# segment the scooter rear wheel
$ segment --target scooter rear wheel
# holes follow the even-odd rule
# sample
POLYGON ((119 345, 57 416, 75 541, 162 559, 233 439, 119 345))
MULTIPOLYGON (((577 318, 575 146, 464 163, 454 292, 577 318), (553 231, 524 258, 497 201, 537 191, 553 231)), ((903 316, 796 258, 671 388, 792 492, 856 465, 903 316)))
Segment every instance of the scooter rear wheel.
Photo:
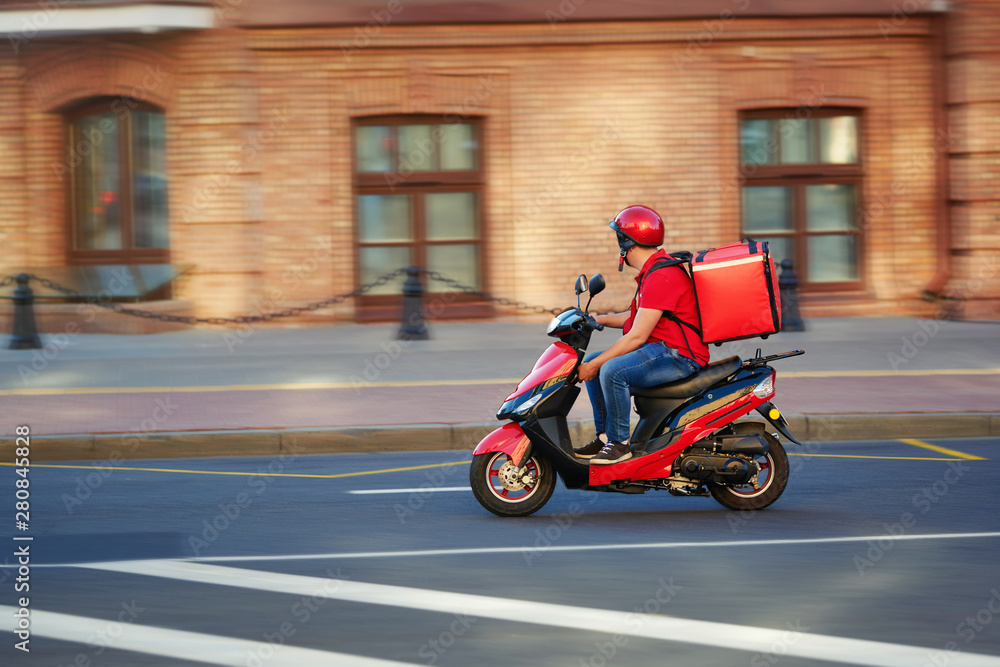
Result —
POLYGON ((758 478, 764 477, 757 488, 751 486, 735 487, 713 484, 709 484, 709 490, 714 499, 727 508, 733 510, 758 510, 766 508, 778 499, 787 485, 789 470, 788 457, 779 441, 772 434, 763 434, 768 441, 768 455, 755 457, 761 469, 758 478))
POLYGON ((470 473, 470 482, 474 495, 483 507, 499 516, 527 516, 542 508, 554 492, 556 477, 554 469, 546 459, 536 456, 531 456, 526 464, 526 475, 530 475, 531 482, 525 483, 523 477, 517 480, 514 474, 516 470, 510 457, 505 452, 492 452, 473 457, 470 473))

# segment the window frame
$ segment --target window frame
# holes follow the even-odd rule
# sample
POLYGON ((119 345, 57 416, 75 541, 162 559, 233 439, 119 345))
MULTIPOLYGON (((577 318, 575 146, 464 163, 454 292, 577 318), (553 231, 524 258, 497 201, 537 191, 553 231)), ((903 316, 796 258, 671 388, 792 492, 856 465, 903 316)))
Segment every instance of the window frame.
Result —
MULTIPOLYGON (((413 266, 426 268, 427 247, 443 245, 476 245, 478 249, 479 290, 487 293, 488 259, 485 250, 488 244, 487 226, 485 222, 486 200, 486 172, 484 154, 484 123, 481 117, 461 117, 453 122, 472 125, 477 144, 476 169, 420 172, 359 172, 357 162, 357 127, 390 125, 397 137, 399 125, 448 125, 448 115, 424 114, 398 114, 354 118, 351 123, 352 227, 354 270, 354 284, 356 288, 362 286, 360 249, 367 247, 412 247, 413 266), (385 195, 406 194, 411 196, 412 241, 366 243, 361 241, 358 198, 363 195, 385 195), (478 238, 430 241, 426 237, 425 194, 439 193, 474 192, 477 196, 478 238)), ((432 315, 443 318, 490 317, 496 312, 493 306, 481 296, 459 292, 430 292, 428 286, 433 283, 422 273, 425 306, 433 299, 437 305, 432 315)), ((398 318, 401 294, 360 295, 356 300, 356 319, 360 321, 383 321, 398 318)))
MULTIPOLYGON (((739 201, 741 237, 753 233, 744 231, 745 217, 742 189, 749 187, 786 187, 791 190, 792 208, 791 212, 792 228, 789 232, 761 233, 762 238, 791 238, 794 255, 794 268, 801 291, 814 293, 829 292, 863 292, 868 282, 865 258, 866 240, 858 215, 863 209, 865 165, 864 160, 864 109, 844 107, 825 107, 811 110, 805 118, 813 119, 846 116, 857 117, 857 163, 828 163, 760 164, 744 163, 742 159, 742 121, 760 119, 777 120, 798 118, 795 109, 757 109, 740 111, 737 121, 738 163, 741 183, 739 201), (855 211, 855 224, 852 230, 809 232, 807 228, 806 205, 806 187, 812 185, 854 185, 856 194, 855 211), (858 279, 853 281, 813 282, 808 281, 808 239, 822 236, 854 236, 856 245, 858 269, 858 279)), ((781 134, 778 122, 772 126, 772 139, 776 139, 776 153, 781 154, 781 134)), ((816 131, 810 135, 814 155, 820 156, 820 133, 816 131)))
MULTIPOLYGON (((64 114, 64 146, 70 147, 73 137, 72 127, 75 122, 92 115, 111 112, 116 114, 119 130, 128 140, 119 142, 120 184, 121 200, 130 202, 128 207, 121 207, 121 249, 110 250, 76 249, 76 224, 74 194, 75 180, 72 168, 67 173, 65 217, 66 247, 66 261, 68 265, 163 264, 170 263, 170 245, 164 248, 133 248, 134 238, 132 195, 133 166, 132 161, 132 111, 148 111, 166 116, 165 110, 149 103, 132 99, 126 101, 119 97, 103 97, 85 102, 64 114), (123 118, 115 107, 116 103, 127 106, 128 112, 123 118)), ((169 182, 168 178, 168 223, 169 227, 169 182)))
MULTIPOLYGON (((128 141, 118 141, 118 160, 122 167, 119 173, 121 200, 130 202, 128 207, 121 207, 122 223, 122 248, 115 250, 100 250, 80 249, 76 247, 76 208, 74 198, 75 179, 72 165, 67 173, 65 218, 66 264, 73 266, 83 266, 119 264, 170 264, 170 244, 165 248, 133 248, 132 191, 132 111, 147 111, 164 115, 165 122, 166 111, 155 105, 132 99, 126 101, 118 97, 104 97, 86 101, 63 115, 63 146, 70 147, 73 140, 73 124, 89 116, 110 112, 118 115, 118 129, 128 141), (123 118, 115 107, 116 102, 128 107, 128 112, 123 118)), ((168 220, 169 225, 169 178, 167 182, 168 220)))

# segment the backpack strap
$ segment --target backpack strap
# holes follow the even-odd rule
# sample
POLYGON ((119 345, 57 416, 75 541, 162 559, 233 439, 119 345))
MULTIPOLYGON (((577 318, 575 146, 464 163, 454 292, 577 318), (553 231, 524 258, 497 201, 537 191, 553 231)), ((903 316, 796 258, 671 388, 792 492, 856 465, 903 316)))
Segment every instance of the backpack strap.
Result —
MULTIPOLYGON (((643 276, 640 280, 637 286, 636 292, 633 299, 638 307, 637 299, 643 283, 649 275, 661 269, 673 266, 680 266, 689 260, 686 258, 675 257, 671 255, 672 259, 663 259, 657 260, 643 276)), ((689 258, 691 253, 676 253, 676 255, 686 254, 689 258)))
MULTIPOLYGON (((686 263, 690 261, 692 256, 690 252, 683 251, 669 254, 672 259, 661 259, 656 261, 644 275, 637 286, 636 292, 633 298, 638 309, 638 298, 642 285, 648 276, 658 270, 674 266, 678 266, 686 263)), ((689 328, 701 339, 702 335, 701 330, 692 324, 681 319, 672 311, 662 311, 661 319, 665 318, 679 325, 683 337, 692 359, 694 358, 694 354, 689 342, 684 331, 685 327, 689 328)))

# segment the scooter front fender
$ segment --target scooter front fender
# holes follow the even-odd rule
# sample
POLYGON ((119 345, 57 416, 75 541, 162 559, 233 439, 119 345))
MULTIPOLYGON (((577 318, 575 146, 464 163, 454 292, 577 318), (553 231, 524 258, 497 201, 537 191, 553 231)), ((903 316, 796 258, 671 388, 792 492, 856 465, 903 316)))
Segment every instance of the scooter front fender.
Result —
POLYGON ((473 453, 474 456, 495 452, 504 452, 511 457, 515 465, 520 465, 522 457, 530 444, 530 441, 519 424, 511 422, 496 429, 485 437, 477 446, 473 453))

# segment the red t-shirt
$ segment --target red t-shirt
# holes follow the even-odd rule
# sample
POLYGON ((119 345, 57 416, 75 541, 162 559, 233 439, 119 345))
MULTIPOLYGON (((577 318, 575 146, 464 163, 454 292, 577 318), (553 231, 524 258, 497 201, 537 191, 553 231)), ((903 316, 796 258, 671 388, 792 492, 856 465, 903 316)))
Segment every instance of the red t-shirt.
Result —
MULTIPOLYGON (((642 289, 631 304, 630 315, 623 326, 623 332, 627 334, 631 329, 638 307, 673 312, 676 317, 697 327, 700 323, 691 278, 681 266, 674 266, 658 269, 645 280, 643 278, 655 262, 662 259, 671 259, 664 249, 660 249, 648 259, 635 279, 642 289)), ((661 342, 703 365, 709 363, 710 355, 708 347, 694 331, 678 324, 665 317, 660 318, 646 342, 661 342)))

